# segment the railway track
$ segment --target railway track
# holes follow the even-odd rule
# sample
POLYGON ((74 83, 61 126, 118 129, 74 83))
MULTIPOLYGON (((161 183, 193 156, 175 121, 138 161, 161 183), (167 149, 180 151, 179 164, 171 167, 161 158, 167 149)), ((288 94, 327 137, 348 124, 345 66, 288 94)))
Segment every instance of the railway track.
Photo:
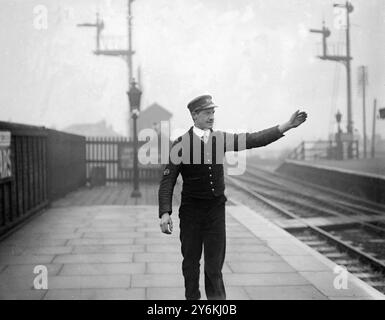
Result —
POLYGON ((335 201, 342 204, 347 207, 362 209, 370 209, 374 211, 378 211, 379 213, 384 214, 385 212, 385 205, 373 202, 369 200, 363 199, 356 196, 345 193, 332 189, 319 185, 301 180, 290 176, 280 174, 275 172, 262 169, 257 165, 249 162, 247 165, 247 174, 253 174, 258 173, 258 177, 263 179, 264 178, 271 182, 274 177, 274 183, 277 184, 284 183, 288 186, 292 186, 296 188, 302 192, 306 192, 310 190, 316 192, 316 191, 325 196, 329 197, 335 201))
POLYGON ((329 189, 302 183, 265 170, 248 165, 247 175, 243 176, 226 177, 229 183, 276 211, 279 215, 288 219, 295 219, 301 223, 302 227, 284 228, 290 233, 337 264, 344 267, 353 274, 381 292, 385 294, 385 219, 385 207, 368 201, 361 201, 348 195, 337 193, 329 189), (318 227, 308 219, 317 217, 328 218, 337 218, 345 222, 334 225, 330 224, 323 227, 318 227))
MULTIPOLYGON (((277 188, 275 185, 258 182, 259 177, 245 177, 239 176, 237 179, 249 185, 252 189, 265 198, 270 200, 277 204, 279 204, 291 212, 294 212, 296 216, 303 218, 332 217, 340 218, 345 224, 352 223, 360 223, 366 228, 374 232, 379 234, 385 238, 385 223, 376 220, 383 218, 381 211, 364 208, 361 209, 346 207, 340 202, 335 203, 330 198, 321 196, 317 194, 312 195, 298 192, 288 188, 282 187, 277 188), (376 221, 368 221, 368 216, 376 221)), ((286 219, 293 219, 292 216, 286 215, 286 219)))
POLYGON ((332 216, 344 218, 353 222, 361 222, 366 224, 374 230, 378 226, 378 231, 382 232, 385 228, 385 206, 365 200, 362 201, 349 195, 337 193, 334 190, 308 183, 295 179, 290 179, 287 177, 251 166, 247 172, 247 176, 237 176, 237 178, 251 184, 253 188, 266 197, 279 203, 283 204, 287 207, 291 206, 296 213, 304 218, 313 216, 323 217, 332 216), (373 220, 368 223, 368 217, 373 220))

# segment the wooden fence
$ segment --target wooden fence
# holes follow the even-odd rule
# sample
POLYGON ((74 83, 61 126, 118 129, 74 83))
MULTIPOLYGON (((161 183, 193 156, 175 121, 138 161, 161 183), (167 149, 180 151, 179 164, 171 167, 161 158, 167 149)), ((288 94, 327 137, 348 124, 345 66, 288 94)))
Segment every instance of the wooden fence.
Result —
MULTIPOLYGON (((0 179, 0 236, 25 219, 47 206, 49 202, 85 184, 86 180, 85 169, 85 138, 44 128, 4 122, 0 122, 0 133, 10 133, 10 158, 1 158, 1 167, 9 169, 10 175, 2 175, 0 179)), ((2 154, 8 154, 3 149, 2 154)), ((3 173, 8 171, 3 169, 3 173)))

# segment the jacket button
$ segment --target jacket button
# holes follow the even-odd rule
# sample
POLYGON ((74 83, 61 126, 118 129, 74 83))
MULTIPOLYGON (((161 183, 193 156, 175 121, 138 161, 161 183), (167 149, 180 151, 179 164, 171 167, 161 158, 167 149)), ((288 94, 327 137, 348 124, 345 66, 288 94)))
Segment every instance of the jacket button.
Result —
POLYGON ((214 191, 214 188, 210 189, 213 191, 214 191))
POLYGON ((211 166, 209 166, 209 170, 211 170, 211 166))
POLYGON ((212 177, 212 174, 208 175, 211 177, 212 177))
POLYGON ((212 180, 211 182, 210 180, 210 184, 213 184, 212 180))

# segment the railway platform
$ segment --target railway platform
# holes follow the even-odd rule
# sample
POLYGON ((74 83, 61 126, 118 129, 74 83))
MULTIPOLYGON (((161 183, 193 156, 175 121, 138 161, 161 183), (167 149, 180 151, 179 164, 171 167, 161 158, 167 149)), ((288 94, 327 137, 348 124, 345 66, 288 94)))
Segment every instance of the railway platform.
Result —
POLYGON ((382 204, 385 204, 385 170, 384 159, 348 160, 339 161, 327 160, 292 160, 286 159, 276 170, 278 173, 310 183, 315 184, 338 191, 350 194, 350 195, 382 204))
POLYGON ((385 158, 373 158, 375 159, 370 159, 332 160, 318 159, 314 160, 298 161, 300 163, 306 164, 311 166, 328 168, 333 170, 349 172, 353 174, 364 175, 370 175, 385 178, 385 158))
MULTIPOLYGON (((104 198, 107 205, 93 203, 101 200, 100 196, 90 201, 82 200, 82 193, 90 198, 92 194, 76 192, 55 204, 49 209, 37 216, 0 242, 0 299, 138 299, 143 300, 184 299, 183 277, 181 271, 181 258, 179 236, 179 222, 176 207, 173 214, 174 230, 172 236, 160 233, 157 205, 123 204, 112 200, 123 196, 121 188, 116 188, 115 192, 104 198), (46 267, 48 271, 48 289, 34 289, 34 268, 38 265, 46 267)), ((227 238, 227 251, 223 274, 229 300, 286 299, 385 299, 383 295, 350 273, 335 273, 335 264, 262 216, 259 211, 250 209, 228 195, 229 201, 226 212, 227 238)), ((206 299, 202 274, 201 284, 202 299, 206 299)), ((203 261, 201 261, 201 274, 203 270, 203 261)), ((104 189, 111 193, 111 187, 104 189)))

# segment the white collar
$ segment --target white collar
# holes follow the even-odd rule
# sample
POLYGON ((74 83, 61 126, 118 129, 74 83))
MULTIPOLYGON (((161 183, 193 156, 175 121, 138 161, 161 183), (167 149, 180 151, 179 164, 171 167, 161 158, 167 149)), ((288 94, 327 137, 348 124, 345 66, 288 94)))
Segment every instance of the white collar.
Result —
POLYGON ((193 130, 196 135, 200 137, 202 137, 206 134, 207 136, 210 132, 210 129, 206 129, 204 130, 199 128, 195 126, 193 126, 193 130))

